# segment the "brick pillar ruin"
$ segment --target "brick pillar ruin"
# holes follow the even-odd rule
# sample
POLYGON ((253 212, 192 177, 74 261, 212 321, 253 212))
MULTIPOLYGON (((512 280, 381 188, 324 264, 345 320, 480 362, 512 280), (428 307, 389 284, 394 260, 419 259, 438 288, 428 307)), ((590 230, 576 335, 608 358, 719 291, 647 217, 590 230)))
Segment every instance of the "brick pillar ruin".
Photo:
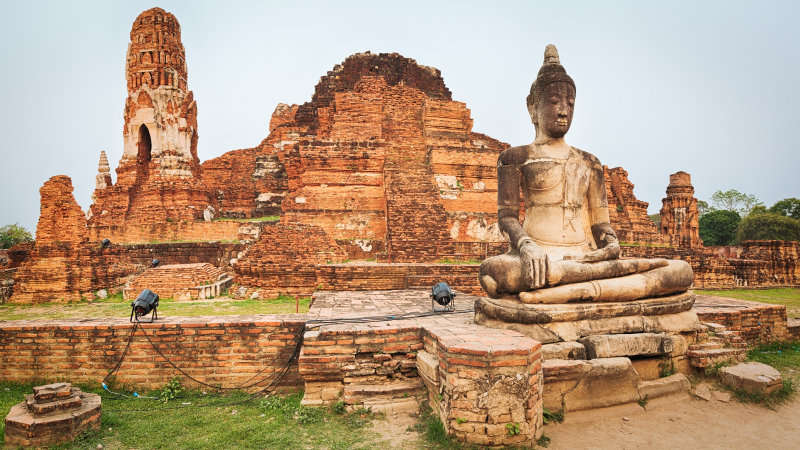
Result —
POLYGON ((97 290, 110 288, 123 284, 128 277, 139 270, 124 253, 125 249, 114 244, 105 249, 96 243, 89 243, 85 216, 74 197, 71 179, 63 174, 49 179, 40 190, 41 198, 40 216, 36 232, 36 241, 28 256, 14 275, 14 292, 10 302, 19 303, 33 303, 77 301, 83 298, 93 299, 97 290))
POLYGON ((124 145, 123 155, 117 168, 117 184, 112 186, 109 177, 99 178, 104 174, 101 154, 101 169, 89 216, 90 226, 121 225, 126 222, 151 223, 170 221, 189 221, 201 218, 203 210, 213 204, 209 189, 202 183, 200 163, 197 153, 197 105, 187 84, 187 68, 179 23, 173 15, 159 8, 152 8, 139 15, 133 23, 126 61, 126 77, 128 92, 125 106, 123 131, 124 145))
POLYGON ((702 242, 699 237, 699 215, 697 207, 697 200, 694 196, 694 189, 691 183, 691 175, 683 171, 670 175, 670 183, 666 189, 667 197, 662 200, 663 205, 660 211, 661 219, 661 233, 671 238, 673 246, 686 248, 702 247, 702 242))

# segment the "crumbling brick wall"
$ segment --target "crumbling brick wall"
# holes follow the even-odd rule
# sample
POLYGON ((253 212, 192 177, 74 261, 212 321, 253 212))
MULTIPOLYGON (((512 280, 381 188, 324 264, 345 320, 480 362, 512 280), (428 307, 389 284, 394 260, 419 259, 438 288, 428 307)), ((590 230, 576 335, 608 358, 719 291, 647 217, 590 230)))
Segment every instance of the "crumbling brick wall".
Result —
POLYGON ((263 230, 259 240, 249 248, 243 258, 233 264, 235 275, 234 282, 245 286, 258 288, 259 292, 265 295, 289 294, 309 295, 316 289, 317 283, 314 265, 330 262, 341 262, 346 259, 346 255, 329 235, 320 227, 304 224, 281 224, 275 226, 267 227, 263 230))
POLYGON ((192 298, 189 289, 204 285, 210 285, 229 277, 224 270, 207 263, 196 263, 192 264, 162 265, 148 269, 128 282, 125 289, 125 298, 134 299, 142 290, 148 289, 157 294, 161 298, 176 298, 175 294, 186 294, 192 298))
POLYGON ((89 244, 85 217, 72 193, 73 189, 70 177, 56 176, 48 180, 40 190, 41 198, 40 218, 37 227, 37 238, 29 254, 14 275, 14 293, 10 302, 29 303, 72 301, 94 297, 94 290, 123 285, 127 278, 139 270, 124 254, 124 249, 116 244, 104 249, 97 243, 89 244))
MULTIPOLYGON (((182 385, 191 388, 202 387, 185 378, 163 359, 155 357, 156 353, 144 335, 148 336, 170 360, 197 379, 209 384, 231 387, 247 382, 263 368, 265 372, 251 381, 263 381, 250 391, 265 387, 270 381, 262 382, 273 375, 288 361, 304 321, 300 315, 262 315, 258 316, 236 316, 235 321, 220 318, 211 323, 202 318, 161 319, 155 323, 142 325, 116 378, 116 386, 149 389, 159 388, 174 377, 182 377, 182 385)), ((74 383, 95 384, 104 378, 117 362, 121 351, 129 341, 133 325, 126 319, 105 319, 100 323, 87 324, 74 320, 64 320, 44 322, 6 321, 0 323, 0 345, 4 350, 0 355, 0 377, 3 381, 26 382, 47 379, 68 379, 74 383)), ((294 386, 302 383, 294 362, 281 385, 294 386)))
POLYGON ((628 172, 621 167, 610 169, 604 165, 604 174, 606 185, 607 196, 610 221, 621 242, 663 245, 669 245, 669 239, 659 234, 657 228, 647 214, 648 203, 638 200, 633 193, 634 184, 628 180, 628 172))

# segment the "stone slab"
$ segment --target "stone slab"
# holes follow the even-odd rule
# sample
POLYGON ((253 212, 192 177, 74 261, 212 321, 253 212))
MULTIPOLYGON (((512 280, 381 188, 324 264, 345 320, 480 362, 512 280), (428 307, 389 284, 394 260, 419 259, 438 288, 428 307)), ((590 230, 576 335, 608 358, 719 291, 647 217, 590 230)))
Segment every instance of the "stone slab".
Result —
POLYGON ((621 357, 596 359, 588 361, 589 370, 578 382, 575 388, 564 394, 562 404, 566 412, 601 408, 639 401, 639 378, 631 363, 629 358, 621 357))
POLYGON ((672 352, 673 348, 673 343, 671 338, 667 335, 651 333, 634 333, 630 334, 596 335, 585 337, 578 341, 585 347, 588 359, 605 358, 609 358, 623 356, 653 356, 666 354, 672 352))
POLYGON ((651 381, 641 381, 638 386, 640 399, 648 398, 648 400, 675 394, 687 394, 690 388, 689 380, 682 374, 678 373, 667 377, 651 381))
POLYGON ((502 328, 517 331, 544 344, 557 342, 576 341, 587 336, 606 334, 650 333, 666 333, 670 334, 687 333, 699 331, 700 324, 694 311, 686 311, 681 313, 655 316, 628 316, 591 320, 583 320, 571 322, 560 322, 541 324, 510 323, 484 317, 479 318, 479 314, 476 311, 476 322, 491 328, 502 328))
POLYGON ((475 302, 476 316, 476 322, 481 323, 479 317, 507 322, 523 324, 544 324, 558 322, 569 322, 633 316, 650 316, 681 313, 692 309, 695 299, 694 291, 687 291, 683 293, 662 297, 623 302, 617 302, 554 304, 524 304, 515 296, 497 299, 482 297, 475 302))
POLYGON ((546 360, 556 359, 567 360, 582 360, 586 359, 586 350, 583 344, 576 342, 561 342, 557 343, 546 344, 542 346, 543 359, 546 360))
POLYGON ((768 394, 781 389, 783 384, 782 378, 779 372, 775 369, 765 364, 754 362, 750 362, 720 369, 719 374, 721 381, 735 389, 743 389, 750 393, 759 392, 763 394, 768 394))
POLYGON ((439 358, 425 351, 418 351, 416 359, 416 365, 419 374, 424 376, 429 381, 435 384, 439 382, 439 358))

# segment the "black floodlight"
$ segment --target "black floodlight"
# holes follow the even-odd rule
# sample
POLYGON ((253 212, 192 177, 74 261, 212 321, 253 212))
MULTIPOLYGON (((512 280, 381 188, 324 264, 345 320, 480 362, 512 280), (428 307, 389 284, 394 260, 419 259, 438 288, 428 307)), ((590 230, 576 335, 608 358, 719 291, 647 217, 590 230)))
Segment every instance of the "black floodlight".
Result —
POLYGON ((432 300, 432 307, 434 312, 440 312, 453 311, 455 310, 454 303, 454 299, 456 295, 447 284, 443 282, 440 282, 432 287, 432 291, 430 295, 432 300), (442 306, 441 308, 437 308, 437 304, 442 306))
POLYGON ((160 260, 156 258, 157 259, 153 259, 151 263, 151 267, 155 268, 156 267, 160 264, 160 260))
POLYGON ((146 323, 151 323, 158 318, 157 313, 157 308, 159 304, 159 296, 150 290, 145 288, 139 295, 135 301, 131 303, 132 310, 131 313, 130 321, 134 323, 134 320, 146 323), (145 322, 138 319, 151 313, 152 311, 152 315, 149 321, 145 322))
POLYGON ((111 241, 110 240, 106 238, 101 241, 101 247, 103 248, 107 248, 111 245, 111 241))

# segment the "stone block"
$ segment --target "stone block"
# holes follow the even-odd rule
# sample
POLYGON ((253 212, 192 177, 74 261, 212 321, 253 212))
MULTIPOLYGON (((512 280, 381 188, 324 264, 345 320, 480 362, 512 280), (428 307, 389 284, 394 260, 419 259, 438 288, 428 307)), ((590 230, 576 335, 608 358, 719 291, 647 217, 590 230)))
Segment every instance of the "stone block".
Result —
POLYGON ((638 384, 639 396, 643 400, 646 396, 649 400, 665 396, 677 394, 687 394, 690 388, 690 384, 687 378, 681 372, 667 377, 651 381, 642 381, 638 384))
POLYGON ((562 397, 562 405, 566 411, 576 411, 599 408, 639 401, 639 378, 631 363, 630 359, 625 357, 615 357, 613 358, 601 358, 588 361, 588 370, 572 390, 564 393, 562 397))
POLYGON ((422 375, 429 381, 438 384, 439 380, 439 358, 425 351, 418 351, 416 359, 416 365, 418 372, 422 375))
POLYGON ((736 366, 722 368, 719 372, 720 379, 726 384, 735 389, 743 389, 750 393, 760 392, 762 394, 768 394, 781 389, 783 384, 782 378, 779 372, 770 366, 761 363, 751 362, 736 365, 736 366))
POLYGON ((631 360, 634 368, 642 381, 648 381, 660 379, 661 367, 664 363, 664 360, 659 357, 648 357, 646 358, 639 358, 631 360))
POLYGON ((542 346, 542 354, 544 360, 556 359, 569 360, 581 360, 586 359, 586 350, 583 344, 576 342, 558 342, 560 343, 546 344, 542 346))
POLYGON ((589 359, 618 357, 621 356, 659 355, 670 353, 673 348, 673 341, 668 335, 649 333, 635 333, 633 334, 596 335, 583 338, 578 341, 586 348, 586 353, 589 359))

